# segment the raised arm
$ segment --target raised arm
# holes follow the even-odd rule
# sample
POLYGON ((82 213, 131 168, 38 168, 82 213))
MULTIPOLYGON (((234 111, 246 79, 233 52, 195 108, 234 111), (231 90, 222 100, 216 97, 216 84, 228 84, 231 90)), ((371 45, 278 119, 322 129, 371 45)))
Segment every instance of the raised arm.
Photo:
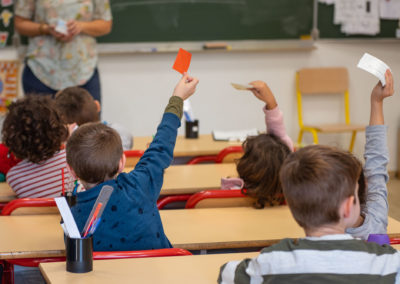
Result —
POLYGON ((265 103, 263 110, 265 114, 265 118, 267 133, 273 134, 278 137, 293 151, 293 142, 287 134, 285 128, 283 120, 283 114, 279 109, 275 98, 272 92, 266 83, 262 81, 254 81, 249 84, 253 86, 250 90, 257 98, 265 103))
POLYGON ((387 145, 387 128, 384 124, 383 104, 383 100, 388 97, 393 95, 394 91, 393 86, 393 78, 391 73, 388 69, 385 75, 387 83, 384 88, 380 82, 373 89, 371 95, 371 104, 370 121, 369 125, 366 129, 366 141, 364 157, 365 159, 364 173, 367 185, 367 197, 366 205, 355 228, 348 229, 347 232, 356 237, 366 239, 370 233, 386 233, 388 221, 388 213, 387 190, 386 184, 389 178, 387 171, 387 164, 389 160, 389 155, 387 145))
MULTIPOLYGON (((163 175, 164 171, 171 163, 173 159, 173 152, 176 140, 177 130, 180 126, 180 122, 183 112, 183 101, 191 96, 194 92, 199 81, 195 78, 185 74, 184 75, 177 84, 166 108, 161 122, 158 127, 155 137, 149 147, 145 152, 143 156, 139 161, 135 168, 129 175, 134 178, 141 188, 145 190, 149 188, 150 192, 145 192, 150 195, 155 198, 158 197, 163 181, 163 175)), ((123 178, 125 174, 121 174, 118 178, 123 178)))

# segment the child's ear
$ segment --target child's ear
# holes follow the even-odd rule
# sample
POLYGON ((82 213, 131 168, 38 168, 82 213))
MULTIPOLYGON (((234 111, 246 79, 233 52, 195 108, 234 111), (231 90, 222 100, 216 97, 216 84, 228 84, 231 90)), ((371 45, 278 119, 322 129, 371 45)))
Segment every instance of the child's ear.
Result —
POLYGON ((340 209, 341 216, 344 218, 348 218, 351 216, 352 212, 355 202, 355 196, 351 196, 347 198, 346 198, 342 204, 341 208, 340 209))
POLYGON ((118 173, 124 172, 123 171, 125 167, 126 161, 126 157, 124 153, 121 157, 120 161, 119 162, 119 168, 118 173))
POLYGON ((100 112, 101 110, 101 106, 99 101, 98 100, 94 100, 95 103, 97 107, 97 111, 100 112))

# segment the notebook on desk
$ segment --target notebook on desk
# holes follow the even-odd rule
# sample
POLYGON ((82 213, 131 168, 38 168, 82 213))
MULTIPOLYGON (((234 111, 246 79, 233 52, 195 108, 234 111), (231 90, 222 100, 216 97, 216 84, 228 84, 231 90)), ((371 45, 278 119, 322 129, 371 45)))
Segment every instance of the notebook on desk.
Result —
POLYGON ((243 141, 249 136, 257 136, 259 133, 257 129, 253 128, 253 129, 240 130, 228 131, 222 131, 216 130, 212 131, 212 135, 214 140, 219 141, 243 141))

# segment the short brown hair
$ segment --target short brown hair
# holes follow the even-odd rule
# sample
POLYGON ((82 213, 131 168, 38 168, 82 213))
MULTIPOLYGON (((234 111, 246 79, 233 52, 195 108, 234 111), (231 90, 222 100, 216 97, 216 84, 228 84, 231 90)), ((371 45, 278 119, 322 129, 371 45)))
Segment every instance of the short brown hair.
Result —
POLYGON ((293 216, 300 226, 306 229, 310 229, 317 228, 323 225, 336 223, 340 220, 339 211, 340 204, 347 198, 354 195, 356 185, 360 177, 362 171, 362 167, 360 161, 348 152, 343 151, 332 147, 319 145, 311 145, 303 148, 289 155, 282 166, 280 176, 284 194, 293 216))
POLYGON ((100 120, 99 112, 96 104, 93 98, 88 91, 82 88, 78 87, 68 87, 57 93, 55 97, 56 105, 62 116, 66 124, 77 123, 79 126, 85 123, 90 122, 96 122, 100 120))
POLYGON ((248 137, 243 144, 244 154, 238 161, 237 166, 237 170, 240 177, 244 182, 245 194, 250 196, 256 198, 254 207, 258 208, 262 208, 266 205, 271 206, 280 204, 284 201, 281 184, 279 178, 279 171, 283 162, 290 152, 291 152, 288 146, 279 138, 270 134, 261 134, 257 136, 248 137))
POLYGON ((37 163, 49 159, 61 148, 62 144, 68 137, 68 131, 61 118, 56 108, 53 100, 48 96, 28 96, 14 102, 9 106, 7 115, 4 122, 2 132, 2 139, 4 143, 17 158, 21 159, 25 159, 33 163, 37 163))
POLYGON ((119 169, 119 162, 123 154, 122 143, 119 134, 113 129, 101 123, 97 122, 98 123, 88 123, 81 126, 73 132, 67 143, 66 150, 67 162, 69 165, 75 172, 78 178, 85 182, 93 184, 98 184, 115 177, 119 169))

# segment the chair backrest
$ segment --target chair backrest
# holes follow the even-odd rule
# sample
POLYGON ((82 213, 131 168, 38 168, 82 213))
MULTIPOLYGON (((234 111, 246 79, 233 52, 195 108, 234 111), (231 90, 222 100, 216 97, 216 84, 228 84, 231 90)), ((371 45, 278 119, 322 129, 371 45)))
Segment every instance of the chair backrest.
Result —
POLYGON ((159 210, 164 208, 167 205, 172 203, 188 201, 187 200, 193 195, 189 194, 183 194, 181 195, 171 195, 162 197, 157 200, 157 207, 159 210))
POLYGON ((240 207, 251 207, 254 203, 254 199, 243 194, 241 190, 217 190, 208 190, 202 191, 192 195, 187 201, 185 209, 200 208, 205 208, 240 207))
POLYGON ((126 167, 134 167, 140 159, 143 156, 144 152, 143 150, 125 150, 124 153, 126 157, 126 167))
POLYGON ((18 215, 29 215, 52 214, 59 214, 59 212, 55 202, 53 198, 22 198, 20 199, 12 200, 5 206, 1 212, 1 216, 18 215))
POLYGON ((242 156, 243 154, 243 150, 242 146, 230 146, 223 149, 216 155, 204 156, 200 156, 192 158, 187 164, 190 165, 197 164, 205 162, 222 163, 231 163, 242 156))
POLYGON ((350 124, 349 111, 349 94, 348 90, 349 86, 349 77, 347 68, 343 67, 334 67, 330 68, 304 68, 299 70, 296 75, 296 87, 299 122, 300 126, 303 127, 302 108, 302 95, 313 95, 336 94, 344 95, 345 111, 345 118, 346 124, 350 124))

